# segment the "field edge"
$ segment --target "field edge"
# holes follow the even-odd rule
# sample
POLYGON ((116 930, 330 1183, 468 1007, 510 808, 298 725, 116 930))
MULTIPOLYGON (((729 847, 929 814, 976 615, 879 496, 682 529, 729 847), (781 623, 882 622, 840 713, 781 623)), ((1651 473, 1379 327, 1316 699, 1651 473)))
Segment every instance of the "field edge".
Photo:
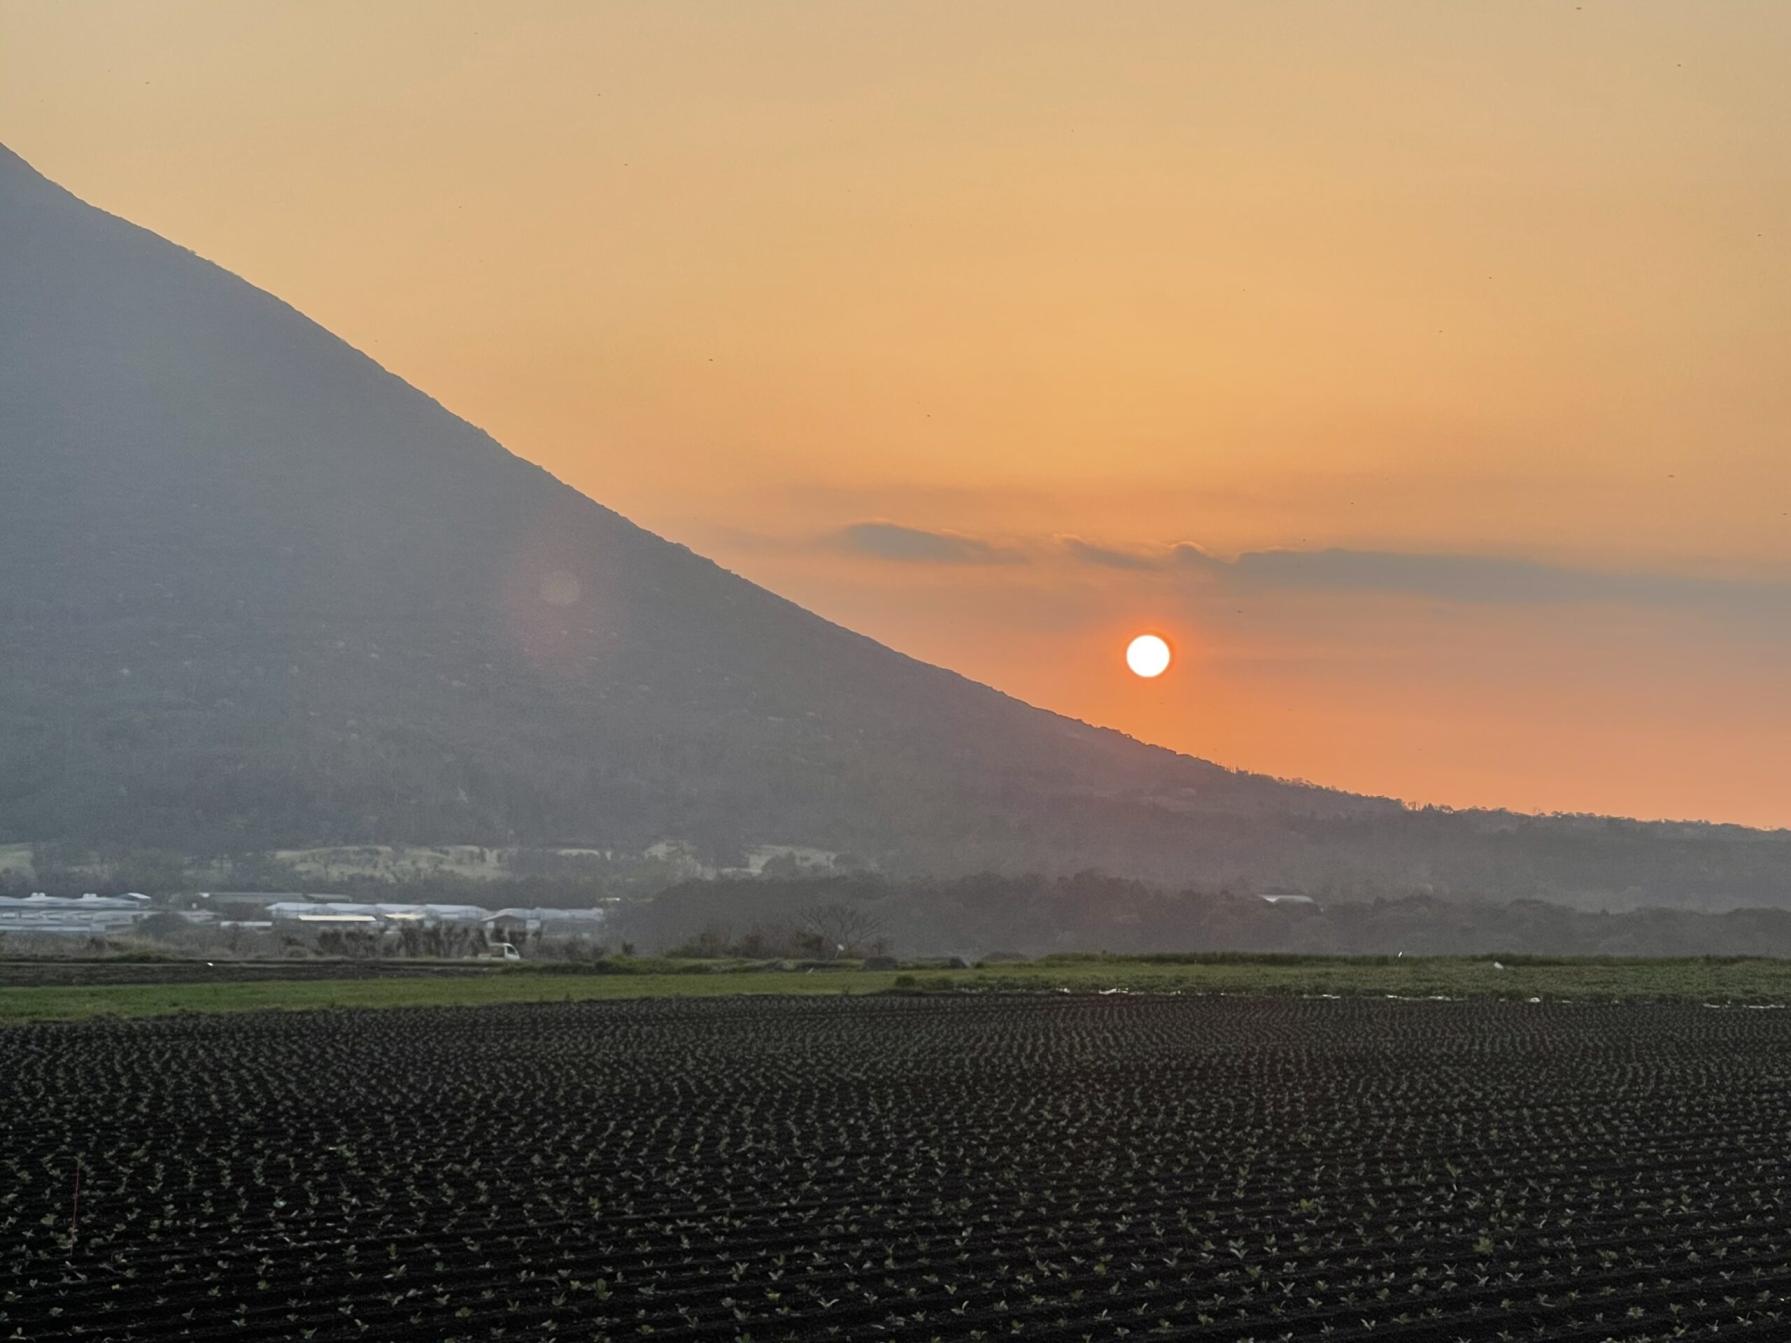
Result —
POLYGON ((1761 1007, 1791 1004, 1791 961, 1721 958, 1658 960, 1511 958, 1251 958, 1227 955, 1207 957, 1065 957, 960 970, 754 969, 660 962, 626 973, 547 973, 525 968, 467 977, 315 979, 232 981, 224 964, 218 982, 0 987, 0 1024, 110 1017, 356 1008, 440 1007, 681 997, 862 995, 886 993, 1073 993, 1221 994, 1574 1001, 1700 1002, 1761 1007))

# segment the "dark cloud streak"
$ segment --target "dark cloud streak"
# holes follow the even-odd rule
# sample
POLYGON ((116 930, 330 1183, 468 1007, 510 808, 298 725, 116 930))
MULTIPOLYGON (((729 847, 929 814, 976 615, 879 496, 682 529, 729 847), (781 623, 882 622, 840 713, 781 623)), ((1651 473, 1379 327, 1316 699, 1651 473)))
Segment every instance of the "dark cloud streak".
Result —
POLYGON ((1307 551, 1280 549, 1245 552, 1229 561, 1212 557, 1193 545, 1180 545, 1169 552, 1176 567, 1211 575, 1230 584, 1259 588, 1407 595, 1463 604, 1550 605, 1591 602, 1654 605, 1743 607, 1757 611, 1777 610, 1791 616, 1791 582, 1719 578, 1663 572, 1595 570, 1512 557, 1451 553, 1401 552, 1334 548, 1307 551))
POLYGON ((1648 570, 1602 570, 1517 557, 1486 554, 1358 549, 1341 547, 1307 550, 1280 548, 1245 551, 1232 558, 1216 556, 1191 541, 1155 548, 1112 545, 1063 534, 1046 543, 1007 545, 967 534, 875 521, 850 525, 835 535, 835 542, 860 555, 896 562, 967 565, 1020 564, 1063 559, 1078 567, 1187 577, 1255 593, 1274 591, 1406 596, 1464 605, 1554 606, 1583 603, 1692 608, 1732 615, 1791 619, 1791 579, 1730 578, 1648 570))
POLYGON ((835 535, 835 542, 847 550, 876 559, 911 563, 981 565, 1023 563, 1027 558, 1020 552, 1005 548, 983 539, 951 532, 935 531, 882 521, 851 524, 835 535))
POLYGON ((1073 536, 1062 536, 1056 539, 1062 550, 1079 563, 1128 571, 1150 571, 1164 568, 1160 555, 1101 545, 1073 536))

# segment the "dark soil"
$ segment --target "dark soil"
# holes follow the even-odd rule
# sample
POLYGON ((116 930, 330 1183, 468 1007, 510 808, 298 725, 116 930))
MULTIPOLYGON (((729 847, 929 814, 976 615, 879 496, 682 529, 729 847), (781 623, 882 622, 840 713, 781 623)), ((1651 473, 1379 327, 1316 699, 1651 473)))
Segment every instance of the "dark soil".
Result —
POLYGON ((1791 1338, 1791 1013, 1701 1007, 1222 998, 983 996, 688 1000, 272 1014, 30 1025, 0 1031, 0 1229, 0 1339, 1037 1339, 1357 1340, 1791 1338))

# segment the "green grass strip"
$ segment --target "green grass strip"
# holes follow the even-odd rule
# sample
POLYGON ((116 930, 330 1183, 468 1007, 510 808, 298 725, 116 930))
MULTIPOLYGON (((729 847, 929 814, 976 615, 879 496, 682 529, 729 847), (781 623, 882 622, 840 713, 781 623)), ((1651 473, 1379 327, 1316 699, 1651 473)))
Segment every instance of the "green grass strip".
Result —
POLYGON ((1414 997, 1791 1003, 1791 961, 1727 959, 1642 960, 1513 958, 1498 969, 1491 958, 1241 958, 1229 956, 1197 959, 1062 958, 960 971, 749 971, 692 964, 666 974, 664 961, 630 972, 593 974, 549 973, 520 969, 466 977, 230 982, 223 964, 218 983, 0 988, 0 1022, 267 1010, 478 1005, 656 997, 709 997, 742 994, 864 994, 894 990, 923 992, 1026 991, 1383 995, 1414 997))

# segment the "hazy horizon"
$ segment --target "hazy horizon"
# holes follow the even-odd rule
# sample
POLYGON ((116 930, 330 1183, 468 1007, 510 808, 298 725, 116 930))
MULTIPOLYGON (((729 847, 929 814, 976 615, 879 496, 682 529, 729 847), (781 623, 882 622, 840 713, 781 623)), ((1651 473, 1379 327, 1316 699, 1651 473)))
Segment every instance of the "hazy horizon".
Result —
POLYGON ((1593 5, 1534 11, 1138 9, 1096 25, 1054 8, 716 12, 542 5, 503 20, 460 6, 0 6, 0 138, 60 185, 264 287, 592 498, 847 627, 1040 705, 1224 764, 1420 802, 1791 825, 1791 704, 1781 673, 1791 627, 1791 480, 1784 463, 1787 171, 1772 149, 1791 97, 1778 77, 1791 37, 1784 11, 1593 5), (1157 682, 1126 674, 1124 640, 1147 627, 1172 636, 1179 661, 1157 682))

